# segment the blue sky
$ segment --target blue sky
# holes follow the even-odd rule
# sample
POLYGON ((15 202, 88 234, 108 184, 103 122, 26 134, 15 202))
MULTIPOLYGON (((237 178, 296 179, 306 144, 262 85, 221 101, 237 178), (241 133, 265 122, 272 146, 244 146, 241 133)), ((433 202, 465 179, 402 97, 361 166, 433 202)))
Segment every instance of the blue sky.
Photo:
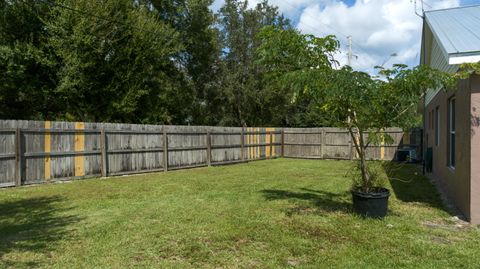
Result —
MULTIPOLYGON (((390 66, 394 63, 403 63, 412 66, 419 64, 422 21, 415 13, 413 0, 269 0, 271 4, 277 5, 282 13, 289 18, 301 32, 322 36, 329 34, 335 34, 341 43, 341 51, 336 55, 341 64, 346 64, 346 36, 352 35, 353 41, 353 51, 356 56, 352 63, 352 68, 372 73, 374 65, 380 65, 386 61, 385 66, 390 66), (393 53, 398 56, 390 57, 393 53)), ((480 4, 480 0, 424 0, 424 10, 430 10, 470 5, 480 4)), ((211 9, 216 10, 222 5, 223 0, 216 0, 211 9)), ((251 7, 262 0, 249 0, 251 7)), ((420 0, 417 0, 417 12, 421 12, 420 7, 420 0)))

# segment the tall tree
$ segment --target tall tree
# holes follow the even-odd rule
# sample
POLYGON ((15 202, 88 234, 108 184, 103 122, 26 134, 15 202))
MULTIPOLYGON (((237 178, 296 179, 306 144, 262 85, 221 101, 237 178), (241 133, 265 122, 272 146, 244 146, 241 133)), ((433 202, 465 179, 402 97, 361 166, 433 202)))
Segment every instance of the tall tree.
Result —
POLYGON ((263 111, 268 108, 262 106, 261 94, 264 87, 262 80, 263 72, 255 64, 255 53, 261 42, 258 35, 262 28, 266 26, 271 26, 281 29, 287 29, 291 27, 289 20, 285 18, 279 13, 277 8, 269 5, 267 1, 262 2, 252 9, 248 9, 248 1, 230 0, 226 0, 224 6, 220 9, 219 16, 219 26, 222 32, 223 57, 224 61, 221 85, 225 96, 225 105, 223 108, 224 116, 220 123, 224 125, 261 125, 265 123, 263 115, 263 111))
POLYGON ((56 91, 66 107, 64 113, 59 117, 71 120, 160 123, 170 123, 183 124, 187 114, 187 109, 191 94, 186 91, 178 91, 182 88, 183 76, 178 69, 179 63, 172 59, 182 48, 178 33, 168 25, 156 19, 150 8, 144 4, 127 0, 106 0, 101 3, 94 0, 64 0, 52 10, 52 18, 47 25, 50 32, 49 45, 54 49, 60 60, 60 66, 58 72, 59 81, 56 91))
POLYGON ((257 64, 265 74, 264 79, 265 87, 263 94, 262 104, 267 107, 264 115, 273 125, 302 127, 321 126, 329 126, 337 120, 333 115, 321 110, 319 105, 324 100, 316 100, 307 95, 303 94, 304 90, 313 87, 320 71, 330 70, 336 63, 333 57, 338 48, 338 42, 331 36, 320 38, 306 34, 301 34, 297 29, 280 29, 273 27, 265 27, 259 35, 261 43, 257 50, 257 64))
POLYGON ((215 25, 215 16, 210 8, 214 0, 176 0, 170 1, 156 0, 146 1, 152 5, 158 14, 157 18, 166 23, 176 30, 183 45, 183 49, 176 56, 184 71, 185 77, 194 94, 194 99, 190 107, 190 115, 189 122, 197 124, 209 124, 213 125, 218 123, 220 114, 216 108, 222 104, 218 85, 219 77, 220 55, 219 32, 215 25))
POLYGON ((48 16, 48 7, 43 3, 35 1, 11 1, 1 0, 0 5, 0 74, 0 118, 25 119, 40 119, 55 114, 58 108, 51 92, 56 83, 51 51, 45 46, 46 34, 45 26, 43 22, 48 16))
MULTIPOLYGON (((376 192, 383 182, 376 172, 371 169, 367 161, 366 154, 370 145, 378 145, 382 141, 388 144, 394 140, 382 130, 391 127, 400 127, 405 130, 413 127, 417 113, 417 105, 428 89, 437 88, 449 89, 454 83, 457 75, 453 76, 446 73, 423 66, 407 69, 405 65, 396 65, 391 69, 383 70, 379 73, 385 76, 384 80, 371 77, 368 73, 353 71, 349 66, 338 69, 332 68, 332 54, 338 47, 338 41, 332 36, 321 38, 300 34, 294 31, 285 31, 266 28, 262 34, 263 43, 259 51, 259 60, 265 68, 271 78, 293 89, 294 97, 305 95, 316 101, 316 105, 323 110, 336 118, 334 126, 346 128, 353 142, 358 158, 359 177, 354 178, 353 189, 367 193, 376 192)), ((476 68, 470 68, 473 72, 476 68)))

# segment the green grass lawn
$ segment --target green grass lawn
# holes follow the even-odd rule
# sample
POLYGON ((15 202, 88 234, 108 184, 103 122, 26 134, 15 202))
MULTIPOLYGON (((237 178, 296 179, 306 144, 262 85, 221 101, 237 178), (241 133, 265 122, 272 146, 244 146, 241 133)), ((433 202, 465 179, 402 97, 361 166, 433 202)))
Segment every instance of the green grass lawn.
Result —
POLYGON ((480 264, 480 229, 467 225, 458 227, 444 208, 435 190, 425 178, 414 176, 415 166, 406 166, 396 172, 396 177, 414 180, 408 183, 393 180, 389 216, 383 220, 362 219, 351 213, 350 181, 344 175, 352 163, 345 161, 325 161, 278 159, 238 165, 103 179, 95 179, 4 190, 0 190, 0 267, 107 268, 145 267, 168 268, 280 268, 285 267, 314 268, 477 268, 480 264))

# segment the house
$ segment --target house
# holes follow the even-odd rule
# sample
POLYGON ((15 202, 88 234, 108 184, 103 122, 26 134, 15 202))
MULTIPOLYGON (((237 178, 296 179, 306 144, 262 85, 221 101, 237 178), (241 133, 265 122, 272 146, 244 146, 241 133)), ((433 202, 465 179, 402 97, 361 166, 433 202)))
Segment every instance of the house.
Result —
MULTIPOLYGON (((459 81, 456 89, 437 89, 428 91, 424 99, 424 148, 426 157, 430 156, 431 166, 430 176, 436 180, 441 189, 470 222, 476 224, 480 224, 480 76, 472 75, 467 79, 459 81)), ((475 63, 480 61, 480 5, 431 11, 425 12, 424 17, 421 53, 421 64, 427 65, 440 70, 452 73, 457 72, 463 63, 475 63)))

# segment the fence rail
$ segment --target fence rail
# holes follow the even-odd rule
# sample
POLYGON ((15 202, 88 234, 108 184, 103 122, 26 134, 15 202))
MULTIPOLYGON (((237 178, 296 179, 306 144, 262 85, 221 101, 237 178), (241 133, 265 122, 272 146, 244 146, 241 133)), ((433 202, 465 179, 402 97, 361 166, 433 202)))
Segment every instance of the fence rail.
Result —
MULTIPOLYGON (((351 137, 345 130, 334 128, 250 128, 228 127, 142 125, 102 123, 21 121, 0 121, 0 187, 16 186, 89 177, 124 175, 138 173, 155 172, 209 166, 230 164, 281 157, 316 159, 356 159, 351 137)), ((368 152, 368 158, 382 160, 394 159, 397 148, 405 146, 419 148, 418 139, 411 143, 413 135, 405 136, 401 129, 387 129, 387 133, 391 134, 395 141, 394 145, 382 145, 371 147, 368 152)))

